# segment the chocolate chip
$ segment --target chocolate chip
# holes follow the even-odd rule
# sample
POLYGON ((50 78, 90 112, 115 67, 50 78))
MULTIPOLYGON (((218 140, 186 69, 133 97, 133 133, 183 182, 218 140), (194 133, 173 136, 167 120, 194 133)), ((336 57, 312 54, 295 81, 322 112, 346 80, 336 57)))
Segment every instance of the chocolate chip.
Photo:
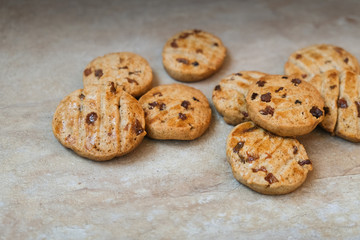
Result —
POLYGON ((264 179, 268 182, 270 183, 268 184, 276 183, 274 182, 279 182, 277 178, 271 173, 268 173, 264 179))
POLYGON ((301 82, 301 80, 297 78, 295 78, 290 81, 296 86, 298 86, 301 82))
POLYGON ((302 58, 302 55, 300 54, 296 54, 295 58, 298 59, 302 58))
POLYGON ((293 153, 295 156, 298 152, 298 150, 297 146, 293 146, 293 153))
POLYGON ((277 93, 285 88, 281 87, 276 90, 274 91, 277 93))
POLYGON ((200 100, 194 97, 192 99, 195 101, 200 102, 200 100))
POLYGON ((91 124, 93 125, 95 121, 96 121, 98 117, 96 113, 94 112, 90 112, 92 113, 87 114, 86 119, 86 123, 90 125, 91 124))
POLYGON ((274 108, 270 107, 271 106, 266 106, 266 108, 262 110, 258 111, 263 115, 269 115, 273 116, 274 112, 274 108))
POLYGON ((288 79, 288 77, 286 76, 282 76, 282 79, 288 79))
POLYGON ((202 30, 196 29, 194 29, 193 32, 197 34, 198 33, 202 32, 202 30))
POLYGON ((254 155, 248 155, 247 159, 245 161, 249 163, 250 163, 260 158, 258 157, 260 156, 254 155))
POLYGON ((264 166, 260 166, 262 167, 255 169, 256 168, 252 168, 252 171, 255 173, 261 171, 265 172, 266 174, 267 172, 267 171, 265 167, 264 166))
POLYGON ((243 111, 242 110, 242 114, 245 118, 249 116, 249 114, 247 112, 243 111))
POLYGON ((171 47, 176 48, 178 48, 178 44, 176 43, 176 39, 175 39, 171 42, 170 46, 171 44, 171 47))
POLYGON ((218 43, 214 42, 213 45, 214 46, 218 47, 220 45, 218 43))
POLYGON ((323 110, 324 110, 324 114, 327 115, 329 114, 330 116, 330 111, 329 107, 324 107, 323 110))
POLYGON ((220 85, 216 85, 214 89, 216 91, 220 91, 221 89, 220 85))
POLYGON ((87 76, 91 74, 92 72, 91 68, 86 68, 84 71, 84 75, 87 76))
POLYGON ((79 96, 79 97, 82 101, 85 97, 85 95, 81 93, 79 96))
POLYGON ((297 100, 296 99, 295 104, 300 104, 301 106, 302 102, 298 100, 297 100))
POLYGON ((257 93, 253 93, 251 96, 251 100, 257 99, 255 98, 259 95, 257 93))
POLYGON ((244 74, 240 73, 235 73, 236 76, 242 76, 244 74))
POLYGON ((265 85, 266 81, 260 80, 255 83, 260 87, 263 87, 265 85))
POLYGON ((184 64, 189 64, 189 61, 187 59, 183 58, 177 58, 176 61, 177 61, 184 64))
POLYGON ((116 90, 114 82, 111 82, 110 92, 111 92, 115 94, 116 92, 116 90))
POLYGON ((178 118, 182 120, 186 120, 187 118, 186 114, 180 113, 179 112, 178 118))
POLYGON ((196 53, 203 53, 203 50, 201 49, 196 49, 196 53))
POLYGON ((301 166, 303 166, 307 164, 312 164, 310 160, 308 159, 309 160, 298 161, 298 164, 301 166))
POLYGON ((144 130, 141 125, 140 121, 137 119, 135 121, 135 126, 134 124, 133 129, 136 135, 139 135, 144 132, 144 130))
POLYGON ((136 83, 134 84, 139 85, 139 83, 134 79, 133 79, 126 77, 127 81, 130 83, 136 83))
POLYGON ((338 98, 337 104, 339 108, 347 108, 348 106, 347 101, 343 98, 339 99, 338 98))
POLYGON ((155 101, 151 103, 148 103, 149 107, 148 107, 150 110, 157 106, 158 104, 159 103, 155 101))
POLYGON ((302 74, 301 76, 302 78, 306 78, 307 76, 307 74, 302 74))
POLYGON ((271 93, 269 92, 265 94, 262 94, 261 97, 261 101, 266 102, 270 102, 271 100, 271 93))
POLYGON ((103 76, 103 72, 102 69, 98 69, 96 70, 95 71, 95 76, 99 79, 103 76))
POLYGON ((124 67, 120 67, 117 69, 128 69, 128 66, 122 66, 124 67))
POLYGON ((310 112, 314 117, 318 118, 322 116, 323 115, 323 111, 318 108, 319 107, 313 106, 310 111, 310 112))
POLYGON ((360 102, 359 101, 355 101, 355 104, 357 108, 358 113, 357 117, 358 116, 359 119, 360 117, 360 102))
POLYGON ((179 37, 180 39, 184 39, 188 37, 188 36, 192 34, 186 32, 184 33, 182 33, 179 37))
POLYGON ((195 61, 193 62, 192 63, 193 66, 198 66, 200 64, 196 61, 195 61))
POLYGON ((166 104, 165 103, 161 103, 159 106, 159 110, 161 111, 165 109, 166 109, 166 104))
POLYGON ((347 58, 345 58, 344 61, 346 64, 348 63, 349 59, 347 58))
POLYGON ((185 100, 183 102, 182 100, 181 106, 185 108, 186 109, 188 109, 188 107, 190 104, 190 102, 185 100))
POLYGON ((243 148, 245 142, 243 141, 241 141, 237 143, 233 149, 233 152, 238 154, 241 148, 243 148))
POLYGON ((287 94, 285 93, 280 97, 285 98, 286 98, 287 94))
POLYGON ((330 89, 332 89, 336 88, 336 85, 332 85, 331 87, 330 85, 330 89))
POLYGON ((161 92, 157 92, 153 93, 153 95, 154 97, 158 95, 159 97, 163 96, 161 92))
POLYGON ((255 130, 259 128, 256 126, 249 128, 242 131, 243 133, 250 132, 254 131, 255 130))

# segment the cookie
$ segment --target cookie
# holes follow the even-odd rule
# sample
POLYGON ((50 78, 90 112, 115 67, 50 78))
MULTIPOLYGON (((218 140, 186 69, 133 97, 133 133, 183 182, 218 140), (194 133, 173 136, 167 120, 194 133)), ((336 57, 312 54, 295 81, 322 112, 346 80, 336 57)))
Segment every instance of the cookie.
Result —
POLYGON ((345 71, 340 74, 340 89, 339 98, 337 102, 338 110, 338 116, 335 134, 347 140, 354 142, 360 142, 360 75, 355 73, 351 71, 345 71))
POLYGON ((147 136, 154 139, 192 140, 201 136, 210 125, 211 117, 211 109, 207 99, 201 91, 191 87, 181 84, 172 84, 168 85, 161 85, 153 88, 139 99, 139 101, 145 113, 146 126, 147 136))
POLYGON ((135 97, 139 97, 150 89, 153 77, 152 70, 147 61, 142 57, 136 54, 128 52, 120 52, 116 53, 110 53, 100 57, 98 57, 91 61, 86 67, 83 73, 83 78, 84 88, 91 85, 101 84, 104 82, 113 82, 122 87, 128 93, 135 97))
POLYGON ((225 122, 232 125, 236 125, 242 122, 250 120, 247 110, 246 100, 245 100, 249 86, 255 82, 259 81, 260 78, 267 74, 259 72, 253 71, 242 71, 237 73, 232 74, 222 79, 219 84, 215 86, 212 96, 212 100, 214 104, 216 109, 223 117, 225 122))
POLYGON ((112 82, 107 82, 109 83, 97 86, 91 85, 84 89, 80 89, 73 92, 64 98, 58 106, 54 115, 52 125, 54 135, 59 140, 62 145, 73 150, 79 155, 93 160, 100 161, 109 160, 115 157, 124 155, 132 150, 139 145, 146 133, 144 129, 145 125, 144 113, 140 105, 137 100, 123 90, 121 86, 118 86, 112 82))
POLYGON ((313 85, 299 78, 295 78, 291 76, 273 75, 266 75, 254 84, 250 86, 246 99, 249 116, 256 124, 269 131, 280 136, 297 136, 306 134, 312 131, 324 118, 324 101, 320 94, 313 85))
POLYGON ((227 160, 231 166, 233 174, 236 180, 254 190, 263 194, 284 194, 292 192, 300 186, 306 179, 308 172, 312 170, 312 164, 308 157, 304 147, 295 138, 287 138, 276 136, 255 125, 253 122, 245 122, 236 126, 228 135, 226 149, 227 160))
POLYGON ((183 31, 175 35, 167 41, 163 49, 162 55, 164 68, 171 77, 178 81, 189 82, 198 81, 207 78, 216 72, 220 68, 224 61, 226 54, 226 49, 219 38, 209 33, 199 30, 189 30, 187 31, 183 31))
POLYGON ((325 116, 324 121, 319 125, 327 131, 332 133, 335 131, 337 115, 337 102, 339 90, 339 75, 342 71, 349 70, 360 74, 360 67, 359 63, 355 57, 341 47, 325 44, 321 44, 319 45, 312 45, 299 50, 293 53, 289 58, 285 65, 285 74, 290 75, 295 74, 314 85, 322 95, 325 101, 325 108, 327 113, 325 116))

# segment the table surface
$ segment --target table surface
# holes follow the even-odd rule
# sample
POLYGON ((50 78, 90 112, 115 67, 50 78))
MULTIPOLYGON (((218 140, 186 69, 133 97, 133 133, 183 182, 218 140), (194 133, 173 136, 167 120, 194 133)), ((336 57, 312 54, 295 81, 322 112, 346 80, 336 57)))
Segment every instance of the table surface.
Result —
POLYGON ((314 167, 303 186, 291 194, 280 196, 261 195, 240 184, 234 179, 225 154, 225 141, 233 126, 227 125, 216 111, 211 101, 212 90, 222 77, 243 70, 256 70, 274 74, 282 74, 287 57, 296 50, 311 44, 326 43, 339 45, 360 59, 360 1, 289 1, 283 0, 261 1, 135 1, 4 1, 0 2, 0 180, 0 239, 276 239, 360 239, 360 145, 332 136, 320 129, 299 138, 306 148, 314 167), (197 28, 210 32, 221 38, 228 51, 225 62, 219 72, 205 80, 187 85, 200 89, 211 102, 212 120, 210 127, 202 137, 193 141, 159 141, 146 138, 136 150, 125 156, 106 162, 96 162, 82 158, 62 146, 53 136, 51 122, 56 107, 63 97, 82 86, 82 74, 86 64, 94 58, 110 52, 125 51, 135 52, 148 60, 154 72, 153 86, 177 82, 167 75, 162 64, 161 52, 165 41, 180 30, 197 28))

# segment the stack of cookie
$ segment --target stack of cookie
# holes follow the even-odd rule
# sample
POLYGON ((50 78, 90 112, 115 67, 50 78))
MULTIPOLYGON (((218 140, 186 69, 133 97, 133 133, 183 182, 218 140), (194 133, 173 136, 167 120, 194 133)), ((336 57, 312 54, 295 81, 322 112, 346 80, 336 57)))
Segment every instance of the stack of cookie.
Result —
POLYGON ((311 46, 300 50, 292 54, 285 66, 285 75, 269 75, 264 73, 252 71, 244 71, 232 74, 221 80, 219 84, 215 86, 212 97, 215 107, 228 124, 237 125, 228 136, 226 152, 235 177, 238 181, 261 193, 268 194, 284 194, 293 191, 303 183, 306 178, 308 171, 312 171, 312 165, 307 156, 304 148, 294 137, 309 133, 319 124, 323 128, 333 134, 354 142, 360 142, 360 86, 359 65, 355 57, 340 47, 325 44, 311 46))
MULTIPOLYGON (((62 100, 57 108, 53 118, 53 132, 56 138, 66 147, 71 149, 81 156, 98 161, 104 161, 126 154, 139 145, 146 134, 151 138, 158 139, 192 140, 201 136, 210 125, 211 117, 211 110, 208 100, 202 92, 194 88, 181 84, 174 84, 157 86, 150 90, 153 76, 152 71, 147 61, 140 56, 129 52, 107 54, 92 61, 87 65, 83 73, 84 89, 77 90, 70 94, 62 100)), ((166 71, 176 80, 188 82, 203 80, 218 70, 224 61, 226 51, 220 39, 208 33, 198 30, 189 30, 176 34, 165 45, 163 51, 163 61, 166 71)))

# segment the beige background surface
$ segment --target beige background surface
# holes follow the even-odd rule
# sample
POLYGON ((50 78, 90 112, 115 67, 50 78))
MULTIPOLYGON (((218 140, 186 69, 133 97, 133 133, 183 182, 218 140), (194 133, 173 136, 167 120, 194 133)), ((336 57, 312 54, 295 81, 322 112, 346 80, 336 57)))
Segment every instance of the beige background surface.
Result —
POLYGON ((228 50, 228 55, 221 71, 204 81, 188 84, 203 91, 210 101, 213 88, 223 76, 242 70, 257 70, 275 74, 283 72, 283 65, 290 54, 297 49, 314 43, 329 43, 341 46, 360 58, 360 1, 194 1, 76 1, 0 1, 0 235, 0 239, 360 239, 360 146, 329 135, 320 129, 299 139, 307 149, 314 168, 304 185, 294 193, 283 196, 265 196, 254 192, 238 183, 233 177, 225 155, 225 140, 232 127, 226 124, 213 107, 212 122, 208 131, 196 141, 157 141, 146 138, 135 152, 109 162, 99 163, 79 157, 62 146, 54 137, 51 130, 51 120, 57 105, 63 97, 82 86, 82 72, 87 63, 97 56, 116 51, 130 51, 140 54, 148 60, 155 74, 154 85, 175 83, 164 71, 161 60, 161 50, 166 40, 180 30, 197 28, 211 32, 222 39, 228 50))

